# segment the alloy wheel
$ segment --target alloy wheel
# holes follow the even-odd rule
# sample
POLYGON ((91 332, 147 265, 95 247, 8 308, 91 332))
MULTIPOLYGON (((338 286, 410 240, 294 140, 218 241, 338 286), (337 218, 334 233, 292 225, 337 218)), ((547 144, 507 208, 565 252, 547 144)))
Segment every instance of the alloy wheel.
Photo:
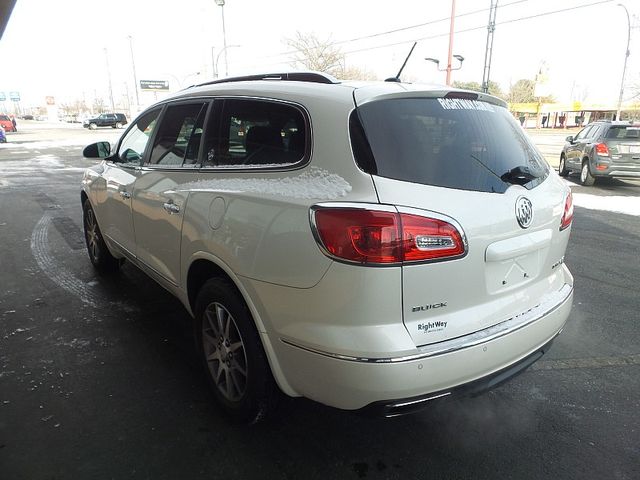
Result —
POLYGON ((100 247, 99 242, 99 236, 97 224, 94 214, 92 209, 88 209, 85 216, 86 222, 86 230, 87 244, 89 248, 89 252, 93 260, 97 260, 99 255, 99 251, 100 247))
POLYGON ((202 325, 202 339, 205 357, 212 379, 221 395, 230 402, 236 402, 242 399, 247 389, 247 360, 244 343, 234 319, 230 312, 220 303, 214 302, 206 308, 202 325))

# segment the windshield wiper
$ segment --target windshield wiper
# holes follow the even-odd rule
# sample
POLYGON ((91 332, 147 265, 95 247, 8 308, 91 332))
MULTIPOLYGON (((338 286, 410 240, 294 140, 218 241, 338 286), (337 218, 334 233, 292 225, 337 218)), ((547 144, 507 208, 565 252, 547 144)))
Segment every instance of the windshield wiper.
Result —
POLYGON ((513 184, 524 185, 537 178, 537 176, 531 173, 529 167, 525 166, 516 166, 503 174, 499 177, 504 182, 513 184))

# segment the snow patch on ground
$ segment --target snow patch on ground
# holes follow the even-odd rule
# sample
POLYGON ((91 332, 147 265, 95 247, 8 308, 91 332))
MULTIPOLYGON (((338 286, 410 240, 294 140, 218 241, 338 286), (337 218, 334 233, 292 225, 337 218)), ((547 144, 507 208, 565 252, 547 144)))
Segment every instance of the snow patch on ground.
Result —
POLYGON ((180 191, 204 191, 250 193, 300 199, 332 199, 345 196, 353 187, 343 178, 338 175, 316 167, 312 167, 298 176, 277 178, 227 178, 202 180, 178 185, 173 190, 180 191))
POLYGON ((612 212, 625 214, 629 215, 640 216, 640 197, 628 196, 600 196, 589 194, 573 192, 573 202, 575 206, 593 210, 607 211, 612 212))

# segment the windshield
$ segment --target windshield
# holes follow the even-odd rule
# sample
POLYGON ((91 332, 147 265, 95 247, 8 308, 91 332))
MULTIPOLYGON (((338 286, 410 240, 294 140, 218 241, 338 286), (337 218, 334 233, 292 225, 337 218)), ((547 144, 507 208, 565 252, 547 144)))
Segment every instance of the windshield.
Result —
POLYGON ((492 104, 475 100, 444 98, 404 98, 370 102, 357 108, 350 121, 352 143, 357 164, 368 173, 394 179, 429 185, 468 190, 503 193, 511 184, 520 184, 530 189, 541 183, 547 176, 550 170, 547 163, 506 109, 492 104))

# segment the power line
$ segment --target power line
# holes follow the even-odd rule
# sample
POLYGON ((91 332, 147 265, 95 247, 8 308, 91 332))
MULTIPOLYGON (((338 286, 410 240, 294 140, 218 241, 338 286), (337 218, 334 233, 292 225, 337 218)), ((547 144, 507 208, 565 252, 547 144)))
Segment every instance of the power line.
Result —
MULTIPOLYGON (((350 43, 392 34, 413 29, 440 23, 451 20, 449 16, 418 24, 398 28, 390 30, 366 35, 349 39, 332 42, 309 48, 311 50, 350 43)), ((490 10, 490 7, 467 12, 456 15, 456 18, 459 18, 485 12, 490 10)), ((264 58, 272 58, 294 54, 301 51, 297 49, 274 54, 263 57, 264 58)), ((501 8, 527 2, 532 0, 515 0, 515 1, 502 5, 501 8)), ((412 41, 402 42, 403 43, 411 43, 413 40, 412 41)))
MULTIPOLYGON (((592 3, 546 12, 513 19, 496 22, 496 25, 502 25, 516 22, 550 15, 589 7, 611 2, 614 0, 601 0, 592 3)), ((343 52, 344 54, 354 53, 388 47, 407 44, 416 41, 422 41, 449 36, 448 32, 430 36, 387 44, 364 48, 343 52)), ((484 29, 486 29, 486 25, 481 25, 476 27, 472 27, 455 31, 456 34, 463 33, 484 29)))
MULTIPOLYGON (((494 24, 497 26, 546 16, 590 7, 612 2, 614 0, 601 0, 595 2, 531 15, 497 22, 494 24)), ((341 52, 344 54, 350 54, 390 47, 409 44, 415 42, 419 42, 448 36, 449 32, 429 36, 400 41, 369 47, 365 47, 341 52)), ((448 21, 450 17, 436 20, 417 25, 402 28, 347 40, 327 44, 322 47, 342 44, 376 36, 384 35, 398 31, 405 30, 442 22, 443 21, 448 21)), ((454 34, 466 33, 488 28, 485 24, 479 26, 456 30, 454 34)), ((263 59, 280 57, 294 54, 300 51, 298 49, 290 51, 263 57, 263 59)), ((486 8, 470 12, 466 12, 455 17, 457 18, 490 10, 490 8, 486 8)), ((531 0, 519 0, 503 5, 502 8, 531 0)), ((262 62, 258 64, 253 63, 252 66, 261 65, 265 65, 273 63, 284 63, 286 59, 281 62, 262 62)))

